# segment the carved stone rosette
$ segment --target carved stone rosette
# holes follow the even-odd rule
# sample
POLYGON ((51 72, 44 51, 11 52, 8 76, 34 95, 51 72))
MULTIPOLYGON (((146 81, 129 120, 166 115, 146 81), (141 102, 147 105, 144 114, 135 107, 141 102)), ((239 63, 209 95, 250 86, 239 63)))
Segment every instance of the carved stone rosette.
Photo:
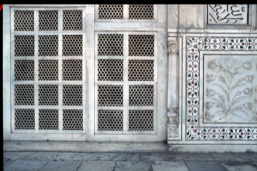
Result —
POLYGON ((167 100, 167 107, 168 111, 167 115, 168 119, 167 130, 167 140, 178 140, 180 139, 179 132, 179 115, 178 104, 179 100, 178 87, 179 80, 178 82, 179 72, 178 74, 179 68, 178 69, 179 63, 179 46, 177 37, 168 37, 168 80, 167 93, 168 91, 167 100))

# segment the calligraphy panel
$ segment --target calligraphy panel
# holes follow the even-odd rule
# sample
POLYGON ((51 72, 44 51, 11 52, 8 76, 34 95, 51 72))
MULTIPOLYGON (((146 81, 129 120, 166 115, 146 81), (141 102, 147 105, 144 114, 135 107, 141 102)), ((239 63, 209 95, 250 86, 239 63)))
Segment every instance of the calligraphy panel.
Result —
POLYGON ((237 25, 246 25, 248 24, 249 16, 249 5, 245 4, 208 4, 207 11, 207 23, 216 25, 219 24, 227 24, 232 25, 230 24, 237 25))

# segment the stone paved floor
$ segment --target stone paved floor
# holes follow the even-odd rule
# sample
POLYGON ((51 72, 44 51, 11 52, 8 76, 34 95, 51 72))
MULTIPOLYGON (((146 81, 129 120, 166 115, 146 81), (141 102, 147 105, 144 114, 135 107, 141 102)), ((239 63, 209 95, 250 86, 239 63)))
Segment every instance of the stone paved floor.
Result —
POLYGON ((52 171, 50 170, 59 171, 113 171, 111 170, 120 171, 152 171, 150 170, 159 171, 257 171, 257 153, 180 153, 86 153, 64 152, 4 152, 4 171, 52 171))

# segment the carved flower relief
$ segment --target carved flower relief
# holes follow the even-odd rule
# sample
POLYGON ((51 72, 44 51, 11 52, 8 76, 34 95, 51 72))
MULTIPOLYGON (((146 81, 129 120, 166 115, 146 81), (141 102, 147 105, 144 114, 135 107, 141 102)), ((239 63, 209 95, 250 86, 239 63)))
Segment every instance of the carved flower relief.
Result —
POLYGON ((244 91, 245 94, 251 96, 253 95, 253 89, 251 88, 246 88, 244 91))
POLYGON ((211 115, 210 114, 207 110, 204 115, 204 120, 209 121, 211 121, 213 116, 211 115))
POLYGON ((217 78, 212 74, 207 74, 206 77, 206 82, 209 83, 215 80, 217 78))
POLYGON ((212 70, 213 71, 216 69, 217 65, 215 61, 216 60, 212 60, 208 62, 207 67, 207 68, 212 70))
POLYGON ((235 59, 230 58, 226 58, 225 60, 225 64, 228 68, 232 68, 235 62, 235 59))
POLYGON ((214 103, 210 102, 206 102, 205 105, 206 110, 210 110, 210 107, 211 109, 214 105, 214 103))
POLYGON ((207 88, 206 92, 206 96, 210 97, 215 95, 216 93, 216 91, 212 89, 207 88))
POLYGON ((246 103, 245 102, 244 107, 250 111, 251 109, 252 111, 252 103, 246 103))
POLYGON ((249 61, 244 63, 242 64, 244 65, 242 65, 244 69, 250 70, 252 67, 251 62, 249 61))
POLYGON ((252 75, 249 75, 245 76, 244 80, 248 82, 252 83, 254 79, 254 76, 252 75))

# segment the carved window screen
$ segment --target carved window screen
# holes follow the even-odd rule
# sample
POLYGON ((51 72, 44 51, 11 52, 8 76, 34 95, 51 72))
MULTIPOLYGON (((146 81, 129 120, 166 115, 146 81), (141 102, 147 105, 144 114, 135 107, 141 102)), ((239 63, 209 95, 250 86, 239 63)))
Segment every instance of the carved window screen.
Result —
POLYGON ((14 43, 11 46, 11 80, 11 92, 12 128, 14 133, 78 133, 85 132, 85 101, 86 97, 85 68, 86 64, 85 55, 85 19, 85 8, 70 8, 68 9, 62 8, 33 8, 11 8, 11 39, 14 43))
POLYGON ((109 33, 100 32, 95 34, 95 86, 95 134, 156 134, 157 132, 157 62, 157 34, 152 32, 147 33, 129 32, 121 32, 109 33), (117 56, 117 51, 119 51, 117 56))

